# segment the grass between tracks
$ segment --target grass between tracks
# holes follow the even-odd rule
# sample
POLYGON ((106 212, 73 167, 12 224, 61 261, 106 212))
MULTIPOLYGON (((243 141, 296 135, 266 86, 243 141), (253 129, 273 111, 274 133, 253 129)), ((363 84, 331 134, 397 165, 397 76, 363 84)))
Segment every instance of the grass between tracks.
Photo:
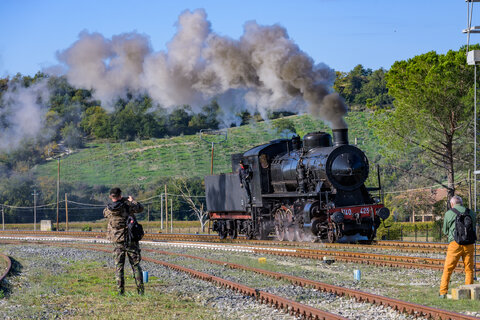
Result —
MULTIPOLYGON (((266 263, 259 263, 258 257, 248 257, 232 254, 229 258, 229 262, 276 272, 295 275, 325 283, 337 285, 372 293, 413 303, 461 313, 470 312, 478 312, 480 308, 480 300, 461 300, 439 299, 438 293, 442 271, 419 272, 398 268, 370 266, 339 262, 329 265, 318 261, 310 260, 295 261, 281 257, 267 256, 266 263), (353 281, 353 269, 360 269, 362 274, 361 282, 353 281)), ((452 288, 457 288, 464 283, 464 274, 453 273, 449 287, 449 294, 452 288)))
POLYGON ((188 297, 173 294, 163 293, 161 289, 166 284, 152 276, 146 286, 146 294, 142 296, 137 295, 134 280, 130 277, 126 277, 126 296, 117 296, 114 279, 114 270, 103 266, 96 262, 75 262, 65 269, 61 271, 61 275, 41 270, 39 274, 30 277, 28 286, 20 288, 17 294, 13 293, 8 299, 14 299, 14 303, 22 307, 15 313, 20 319, 36 317, 42 314, 49 318, 76 319, 211 319, 213 313, 211 309, 200 306, 188 297))

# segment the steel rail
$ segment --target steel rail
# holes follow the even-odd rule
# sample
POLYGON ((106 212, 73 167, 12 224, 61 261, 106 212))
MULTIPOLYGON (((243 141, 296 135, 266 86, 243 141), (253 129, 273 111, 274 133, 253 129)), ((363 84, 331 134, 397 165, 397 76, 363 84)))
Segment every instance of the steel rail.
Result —
MULTIPOLYGON (((409 268, 424 268, 436 270, 442 270, 444 267, 444 259, 390 255, 372 253, 345 251, 336 251, 319 249, 299 248, 291 248, 284 250, 273 247, 263 247, 255 246, 248 242, 250 250, 259 253, 310 259, 320 260, 327 256, 335 257, 336 260, 355 263, 392 267, 409 268)), ((73 236, 75 237, 89 235, 90 237, 95 236, 95 238, 104 238, 105 233, 79 232, 62 232, 61 236, 73 236)), ((459 262, 454 271, 459 273, 464 272, 464 267, 463 262, 459 262)), ((167 241, 169 240, 158 240, 155 234, 147 234, 144 239, 148 240, 167 241)), ((40 232, 39 235, 57 236, 59 232, 40 232)), ((239 246, 239 244, 227 243, 223 243, 224 245, 239 246)), ((21 234, 33 234, 28 231, 21 234)), ((480 269, 480 262, 475 265, 480 269)))
MULTIPOLYGON (((252 248, 255 252, 275 255, 288 256, 311 259, 322 259, 326 256, 331 256, 338 260, 348 262, 352 262, 364 264, 394 267, 417 268, 424 268, 438 270, 443 270, 444 266, 444 259, 417 257, 386 255, 369 253, 355 252, 306 249, 302 249, 298 248, 291 251, 286 251, 272 250, 268 248, 252 248)), ((464 263, 459 261, 455 272, 464 272, 464 263)), ((480 263, 478 263, 476 268, 480 268, 480 263)))
POLYGON ((12 266, 11 259, 7 256, 1 253, 0 254, 0 258, 1 258, 6 261, 6 266, 4 270, 6 270, 0 276, 0 284, 6 276, 7 276, 10 271, 12 266))
POLYGON ((395 310, 417 316, 422 316, 435 319, 456 320, 454 319, 465 320, 479 319, 478 318, 458 313, 417 304, 361 291, 328 284, 295 276, 288 275, 280 273, 233 263, 195 256, 152 249, 142 249, 148 252, 153 252, 161 254, 179 256, 204 261, 213 264, 227 266, 233 269, 237 269, 254 272, 272 277, 276 279, 289 280, 292 284, 304 287, 312 287, 318 290, 333 293, 340 296, 348 296, 353 298, 360 302, 364 301, 372 304, 389 306, 395 310))
MULTIPOLYGON (((208 281, 231 290, 254 298, 258 301, 295 316, 314 320, 348 320, 347 318, 316 308, 279 296, 253 288, 228 280, 202 272, 148 257, 142 257, 142 260, 151 262, 178 271, 186 273, 196 278, 206 281, 208 281)), ((111 250, 97 248, 93 248, 90 246, 82 249, 111 253, 111 250)), ((76 247, 71 245, 63 245, 69 247, 76 247)))
MULTIPOLYGON (((215 235, 180 234, 162 233, 146 233, 144 239, 149 240, 170 240, 174 239, 180 241, 205 241, 217 243, 253 244, 262 245, 273 245, 293 247, 303 247, 307 246, 312 247, 337 248, 374 249, 412 251, 417 252, 445 252, 449 244, 445 243, 416 242, 396 241, 389 241, 383 240, 379 241, 375 241, 371 244, 351 244, 329 243, 295 242, 268 240, 246 240, 245 238, 231 239, 220 239, 215 235)), ((28 234, 54 236, 74 236, 97 237, 104 237, 106 232, 76 231, 41 231, 19 230, 0 230, 0 234, 28 234)), ((480 254, 480 247, 476 251, 480 254)))
MULTIPOLYGON (((383 305, 388 306, 399 312, 404 312, 417 317, 422 316, 433 319, 452 320, 472 320, 478 318, 450 311, 426 306, 365 292, 358 290, 341 287, 299 277, 233 263, 179 253, 144 248, 142 250, 159 254, 172 255, 195 259, 218 265, 228 266, 233 269, 237 269, 254 272, 275 278, 289 281, 295 285, 310 287, 323 291, 332 293, 341 296, 348 296, 355 299, 360 302, 365 302, 378 305, 383 305)), ((282 310, 310 319, 328 319, 330 318, 312 317, 311 309, 320 310, 318 309, 300 304, 300 306, 291 303, 298 303, 279 297, 275 298, 270 296, 270 294, 246 287, 240 284, 236 284, 239 292, 253 296, 253 290, 255 291, 255 295, 261 302, 266 303, 275 304, 276 307, 280 306, 282 310)), ((90 245, 54 244, 39 241, 35 243, 85 249, 106 252, 111 252, 111 250, 98 248, 94 248, 90 245)), ((223 282, 216 282, 216 277, 193 270, 194 273, 198 273, 198 278, 206 280, 212 281, 228 288, 233 288, 229 281, 220 278, 223 282)), ((155 259, 144 257, 143 260, 157 263, 155 259)), ((173 265, 180 271, 187 268, 173 265)), ((21 241, 9 241, 7 243, 17 244, 21 241)), ((169 267, 169 263, 158 261, 163 265, 169 267)))

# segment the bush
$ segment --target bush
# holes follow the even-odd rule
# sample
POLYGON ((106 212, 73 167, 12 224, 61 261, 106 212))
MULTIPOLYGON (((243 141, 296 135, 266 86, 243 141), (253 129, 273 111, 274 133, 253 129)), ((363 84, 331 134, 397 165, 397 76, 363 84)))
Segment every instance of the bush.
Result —
POLYGON ((377 231, 377 239, 396 240, 400 240, 405 237, 411 237, 415 236, 415 231, 417 235, 423 238, 426 234, 428 229, 429 240, 430 238, 433 241, 441 241, 442 239, 441 229, 443 224, 442 220, 437 221, 433 222, 419 222, 415 223, 407 222, 395 222, 390 218, 385 221, 386 222, 381 224, 377 231))
POLYGON ((92 227, 89 225, 85 225, 82 227, 82 231, 92 231, 92 227))

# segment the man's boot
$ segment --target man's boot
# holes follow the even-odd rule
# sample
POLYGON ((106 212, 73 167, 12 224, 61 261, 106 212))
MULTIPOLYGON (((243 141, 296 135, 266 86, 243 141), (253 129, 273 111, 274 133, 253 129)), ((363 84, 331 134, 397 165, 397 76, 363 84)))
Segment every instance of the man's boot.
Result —
POLYGON ((144 285, 143 283, 138 286, 137 287, 137 291, 139 295, 144 295, 145 290, 144 289, 144 285))
POLYGON ((121 280, 117 280, 117 284, 118 292, 119 295, 124 295, 125 291, 125 288, 124 279, 119 279, 121 280))

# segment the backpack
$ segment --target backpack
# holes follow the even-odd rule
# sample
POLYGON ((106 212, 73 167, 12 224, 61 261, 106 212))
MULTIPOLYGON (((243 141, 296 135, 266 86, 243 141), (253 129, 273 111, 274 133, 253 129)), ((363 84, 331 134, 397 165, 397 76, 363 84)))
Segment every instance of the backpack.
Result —
POLYGON ((132 216, 129 215, 127 219, 127 223, 126 238, 126 242, 129 246, 132 242, 137 242, 141 240, 142 239, 144 235, 144 231, 142 225, 138 223, 136 219, 132 216))
POLYGON ((474 227, 474 223, 469 213, 471 211, 467 208, 463 214, 453 207, 451 210, 456 214, 455 223, 454 239, 458 244, 462 245, 466 245, 475 243, 476 239, 476 235, 474 227))

